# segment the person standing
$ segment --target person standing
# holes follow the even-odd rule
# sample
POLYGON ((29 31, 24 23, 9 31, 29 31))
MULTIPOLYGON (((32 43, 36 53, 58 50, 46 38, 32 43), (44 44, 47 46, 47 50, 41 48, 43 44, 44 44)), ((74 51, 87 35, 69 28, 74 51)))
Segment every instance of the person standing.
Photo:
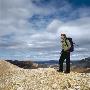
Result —
POLYGON ((63 72, 63 65, 65 58, 66 60, 66 69, 65 73, 70 73, 70 52, 74 51, 71 49, 73 49, 72 45, 74 44, 72 43, 71 43, 69 39, 67 38, 66 34, 61 34, 61 40, 62 48, 61 55, 59 61, 59 70, 57 71, 62 72, 63 72))

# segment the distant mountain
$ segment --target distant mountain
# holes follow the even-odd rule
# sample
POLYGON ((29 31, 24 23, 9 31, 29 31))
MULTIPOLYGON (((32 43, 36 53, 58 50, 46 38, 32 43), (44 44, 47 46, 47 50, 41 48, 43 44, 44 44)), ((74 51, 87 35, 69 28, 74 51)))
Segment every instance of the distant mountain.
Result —
POLYGON ((8 62, 17 66, 21 68, 28 69, 34 69, 38 68, 38 64, 33 62, 34 61, 24 61, 12 60, 5 60, 8 62))
POLYGON ((84 59, 82 59, 81 62, 86 62, 90 63, 90 57, 84 59))
POLYGON ((85 73, 89 72, 90 74, 90 57, 89 57, 87 58, 86 58, 76 62, 77 63, 73 62, 75 63, 72 63, 71 69, 72 71, 83 72, 87 72, 85 73))
POLYGON ((90 68, 90 57, 83 59, 79 61, 80 67, 90 68))
POLYGON ((80 60, 76 61, 72 61, 72 64, 75 65, 79 67, 90 68, 90 57, 80 60))
MULTIPOLYGON (((57 60, 41 61, 23 61, 13 60, 15 61, 11 60, 5 60, 13 64, 18 66, 19 67, 26 69, 30 69, 41 68, 46 68, 50 67, 53 68, 58 69, 59 65, 59 61, 57 60)), ((76 61, 71 61, 71 70, 75 70, 73 71, 77 70, 76 71, 78 70, 80 73, 82 68, 82 70, 86 69, 85 70, 89 68, 90 68, 90 57, 80 60, 76 61)), ((64 68, 65 70, 66 63, 64 63, 64 68)), ((90 73, 90 70, 89 71, 90 73)))
POLYGON ((58 64, 58 61, 56 60, 50 60, 48 61, 34 61, 35 63, 42 64, 58 64))

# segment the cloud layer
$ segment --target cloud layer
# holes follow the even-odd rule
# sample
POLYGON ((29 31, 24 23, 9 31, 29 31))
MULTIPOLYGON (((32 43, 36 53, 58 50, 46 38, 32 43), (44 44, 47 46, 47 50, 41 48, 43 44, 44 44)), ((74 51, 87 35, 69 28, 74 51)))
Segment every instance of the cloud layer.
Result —
POLYGON ((75 43, 76 43, 75 48, 75 52, 73 53, 71 58, 74 60, 80 59, 86 57, 88 57, 90 53, 90 45, 89 47, 90 41, 90 37, 89 33, 90 25, 90 8, 88 4, 88 7, 84 5, 84 7, 82 6, 78 8, 76 6, 65 0, 62 1, 58 0, 55 1, 51 0, 46 0, 48 1, 42 0, 12 0, 0 0, 1 5, 0 8, 0 57, 6 59, 30 59, 30 58, 34 60, 48 60, 53 59, 58 60, 60 55, 59 56, 60 49, 61 51, 60 44, 60 33, 66 33, 68 37, 69 36, 72 37, 75 43))

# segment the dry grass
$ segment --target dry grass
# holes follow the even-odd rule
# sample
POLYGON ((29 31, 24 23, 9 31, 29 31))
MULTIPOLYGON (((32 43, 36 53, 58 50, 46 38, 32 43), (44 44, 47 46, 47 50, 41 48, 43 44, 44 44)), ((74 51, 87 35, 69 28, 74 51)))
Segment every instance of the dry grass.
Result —
POLYGON ((79 67, 81 68, 77 67, 79 68, 74 68, 70 71, 81 73, 90 73, 90 68, 85 68, 79 67))

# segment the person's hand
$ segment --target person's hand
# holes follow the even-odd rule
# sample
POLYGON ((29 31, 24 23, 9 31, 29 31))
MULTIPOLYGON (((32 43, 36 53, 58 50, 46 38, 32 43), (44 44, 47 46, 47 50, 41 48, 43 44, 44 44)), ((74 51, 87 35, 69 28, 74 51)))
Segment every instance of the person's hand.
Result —
POLYGON ((68 50, 66 50, 66 52, 71 52, 68 50))
POLYGON ((62 54, 63 50, 59 53, 62 54))

